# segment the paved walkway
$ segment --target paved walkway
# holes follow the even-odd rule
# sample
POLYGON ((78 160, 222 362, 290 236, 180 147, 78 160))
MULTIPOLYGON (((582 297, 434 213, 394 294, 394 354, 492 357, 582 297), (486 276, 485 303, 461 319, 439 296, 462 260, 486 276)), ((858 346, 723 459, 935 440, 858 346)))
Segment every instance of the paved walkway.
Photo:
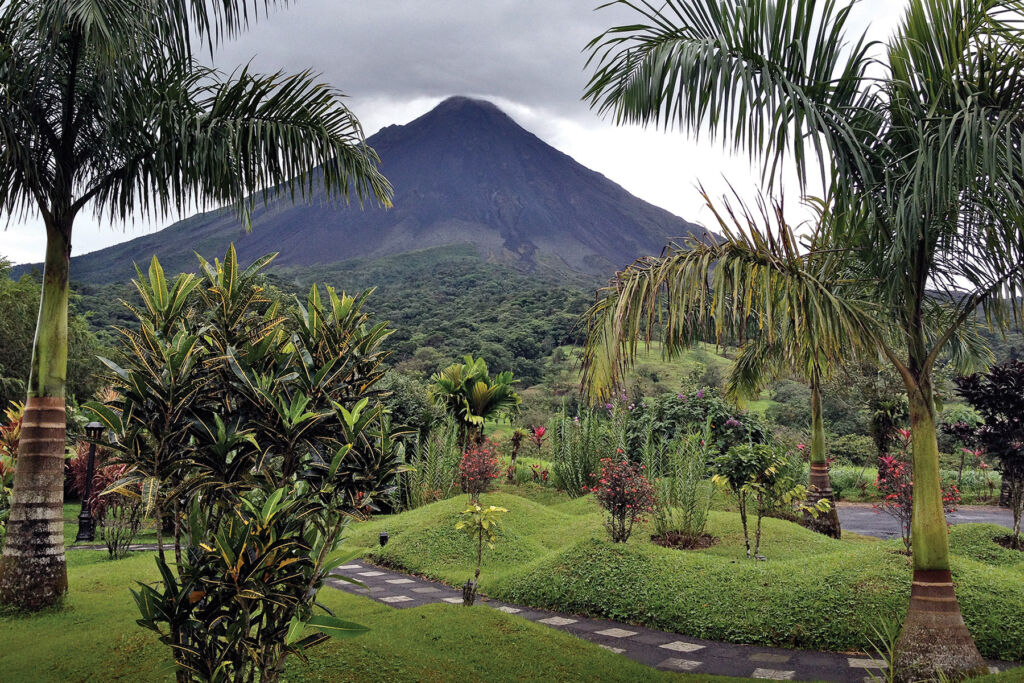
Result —
MULTIPOLYGON (((772 648, 719 643, 623 623, 563 614, 483 598, 482 603, 502 611, 567 632, 634 660, 659 669, 683 673, 701 673, 775 680, 859 682, 868 681, 882 672, 885 663, 867 656, 772 648)), ((338 572, 365 583, 366 589, 337 579, 328 579, 328 585, 350 593, 367 596, 396 608, 406 608, 441 602, 462 606, 461 590, 439 583, 378 567, 364 561, 339 568, 338 572)))
MULTIPOLYGON (((837 507, 842 529, 861 534, 886 539, 898 538, 900 534, 899 523, 885 512, 876 512, 871 503, 856 503, 840 502, 837 507)), ((957 511, 947 514, 947 521, 951 524, 974 523, 990 523, 1012 528, 1013 517, 1009 509, 992 506, 961 506, 957 511)))

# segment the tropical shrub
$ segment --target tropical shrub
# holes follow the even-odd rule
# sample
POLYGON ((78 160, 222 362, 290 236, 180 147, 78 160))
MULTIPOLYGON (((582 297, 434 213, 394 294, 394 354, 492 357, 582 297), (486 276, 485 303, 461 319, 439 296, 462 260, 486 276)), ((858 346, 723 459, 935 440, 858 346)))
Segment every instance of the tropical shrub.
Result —
POLYGON ((463 428, 463 444, 482 439, 485 421, 503 416, 510 419, 517 416, 522 401, 512 386, 517 383, 511 371, 504 371, 492 377, 483 358, 474 359, 472 355, 466 355, 463 363, 452 364, 432 377, 429 392, 436 405, 447 414, 457 420, 463 428))
POLYGON ((399 495, 400 505, 408 509, 413 509, 429 503, 447 498, 454 494, 459 486, 460 466, 463 452, 459 440, 460 429, 457 423, 449 418, 439 422, 425 434, 417 434, 412 442, 401 447, 400 452, 407 466, 406 471, 401 474, 399 495))
MULTIPOLYGON (((913 495, 913 467, 908 455, 910 444, 910 431, 899 430, 902 447, 893 455, 879 457, 878 472, 875 487, 881 500, 874 506, 876 511, 884 512, 894 518, 899 524, 906 552, 911 553, 911 542, 913 495)), ((947 513, 956 510, 961 498, 959 490, 955 483, 947 483, 942 488, 943 510, 947 513)))
MULTIPOLYGON (((718 484, 729 489, 737 499, 744 536, 747 557, 761 560, 765 559, 760 553, 762 518, 781 506, 791 506, 806 496, 806 486, 797 483, 793 458, 788 458, 784 449, 771 444, 740 444, 714 460, 717 473, 713 479, 718 484), (750 546, 747 505, 750 500, 754 501, 756 516, 755 541, 753 551, 750 546)), ((800 509, 813 514, 830 509, 829 501, 823 498, 813 507, 801 505, 800 509)))
POLYGON ((472 537, 477 543, 477 549, 476 568, 474 577, 466 582, 463 588, 463 604, 470 607, 475 600, 481 570, 483 546, 486 540, 488 548, 493 549, 497 537, 496 532, 500 526, 501 520, 500 515, 508 512, 507 508, 492 506, 485 508, 474 502, 471 506, 461 513, 462 519, 456 524, 455 529, 464 531, 472 537))
POLYGON ((442 416, 436 405, 430 399, 426 383, 418 378, 392 369, 386 373, 376 387, 381 393, 381 401, 386 408, 394 425, 408 431, 414 435, 425 435, 442 416))
POLYGON ((495 443, 487 439, 480 443, 473 443, 463 454, 459 467, 460 486, 463 493, 468 493, 474 501, 478 500, 480 495, 487 492, 493 482, 499 475, 498 457, 495 443))
POLYGON ((826 439, 827 455, 838 464, 859 466, 872 465, 877 459, 877 453, 874 442, 870 437, 856 434, 845 434, 841 435, 834 435, 826 439))
POLYGON ((13 483, 24 408, 21 403, 12 403, 10 407, 5 409, 3 420, 0 424, 0 548, 2 548, 6 532, 6 525, 10 512, 13 483))
POLYGON ((644 474, 644 466, 621 458, 622 452, 619 458, 601 458, 601 471, 596 485, 591 488, 598 502, 608 515, 605 524, 614 543, 625 543, 631 534, 635 522, 654 510, 655 496, 653 487, 644 474))
POLYGON ((533 426, 530 431, 529 436, 537 451, 539 452, 543 444, 543 442, 547 429, 543 426, 533 426))
POLYGON ((511 451, 510 454, 510 463, 506 471, 507 481, 512 484, 515 480, 516 467, 519 451, 525 438, 531 434, 522 428, 516 428, 511 435, 509 443, 511 451))
POLYGON ((986 373, 959 378, 957 384, 959 392, 982 418, 982 424, 977 431, 977 442, 988 456, 996 459, 1001 473, 1006 500, 1013 513, 1013 529, 1011 544, 1013 548, 1024 550, 1024 541, 1021 537, 1021 522, 1024 515, 1024 361, 1011 360, 1005 363, 994 366, 986 373))
POLYGON ((665 468, 659 472, 656 484, 656 501, 652 517, 656 534, 664 539, 669 533, 679 535, 684 545, 693 545, 705 532, 713 490, 708 474, 708 462, 712 455, 708 440, 710 430, 706 428, 703 432, 694 432, 686 435, 674 442, 667 451, 665 468))
POLYGON ((549 443, 555 484, 573 498, 584 495, 592 485, 596 474, 600 468, 600 452, 606 452, 612 440, 609 422, 594 410, 585 410, 574 417, 569 417, 566 409, 563 405, 562 413, 554 419, 549 443))
POLYGON ((334 636, 354 635, 366 629, 315 610, 317 593, 332 570, 352 558, 338 548, 348 521, 369 515, 394 486, 399 465, 396 440, 381 403, 371 402, 387 354, 381 348, 389 330, 362 310, 367 294, 351 297, 328 288, 323 299, 318 286, 286 316, 261 282, 260 272, 272 259, 262 258, 245 270, 238 266, 233 246, 222 261, 200 261, 201 277, 181 275, 168 283, 157 260, 135 281, 144 305, 133 310, 140 324, 138 330, 120 330, 122 364, 106 361, 117 396, 107 403, 88 406, 115 436, 113 463, 128 466, 128 474, 106 491, 129 494, 138 485, 144 509, 160 519, 168 511, 173 522, 173 562, 168 561, 159 524, 157 565, 163 580, 157 585, 141 585, 135 594, 142 625, 156 632, 172 652, 180 680, 278 680, 286 658, 334 636))
POLYGON ((711 442, 719 452, 725 452, 734 445, 749 442, 760 443, 769 439, 770 433, 757 416, 739 410, 721 398, 716 391, 706 387, 691 394, 674 393, 630 401, 624 448, 628 453, 641 453, 646 445, 655 439, 666 445, 693 430, 699 430, 709 423, 712 436, 711 442))

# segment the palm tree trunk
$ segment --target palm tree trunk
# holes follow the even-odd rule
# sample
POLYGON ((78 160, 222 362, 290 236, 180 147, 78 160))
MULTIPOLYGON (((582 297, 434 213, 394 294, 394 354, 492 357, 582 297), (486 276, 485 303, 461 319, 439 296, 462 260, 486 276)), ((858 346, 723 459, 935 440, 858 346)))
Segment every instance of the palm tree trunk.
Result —
POLYGON ((67 317, 68 308, 70 244, 70 221, 47 220, 47 245, 41 302, 34 343, 29 387, 19 448, 8 531, 0 566, 0 603, 24 610, 37 610, 59 602, 67 589, 67 581, 63 527, 63 479, 65 444, 65 384, 68 348, 67 317))
POLYGON ((896 669, 900 677, 906 680, 934 679, 941 675, 953 680, 984 673, 987 669, 963 620, 951 575, 947 525, 944 512, 940 477, 937 439, 931 390, 925 377, 914 386, 908 385, 912 439, 912 452, 914 476, 912 522, 913 581, 908 612, 897 644, 896 669))
POLYGON ((808 504, 813 506, 823 499, 830 501, 830 511, 815 516, 805 512, 805 523, 808 528, 836 539, 841 538, 841 528, 830 478, 829 468, 825 452, 825 433, 821 401, 820 378, 816 373, 811 377, 812 409, 812 431, 808 504))

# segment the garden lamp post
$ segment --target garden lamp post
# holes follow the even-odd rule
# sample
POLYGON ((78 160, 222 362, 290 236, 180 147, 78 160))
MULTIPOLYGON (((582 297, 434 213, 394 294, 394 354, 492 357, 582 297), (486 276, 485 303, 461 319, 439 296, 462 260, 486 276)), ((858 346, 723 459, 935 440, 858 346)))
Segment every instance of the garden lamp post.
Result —
POLYGON ((379 535, 379 543, 382 548, 388 543, 389 539, 389 535, 387 531, 381 531, 379 535))
POLYGON ((85 432, 90 441, 87 465, 86 477, 81 510, 78 520, 78 532, 76 538, 76 542, 94 541, 94 522, 91 511, 92 488, 95 466, 96 443, 102 435, 104 428, 100 422, 89 422, 85 428, 85 432))

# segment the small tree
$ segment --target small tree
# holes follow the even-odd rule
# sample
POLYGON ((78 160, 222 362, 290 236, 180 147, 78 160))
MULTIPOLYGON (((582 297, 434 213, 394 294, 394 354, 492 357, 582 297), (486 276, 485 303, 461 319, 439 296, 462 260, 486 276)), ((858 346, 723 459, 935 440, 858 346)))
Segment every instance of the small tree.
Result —
POLYGON ((463 443, 467 446, 470 442, 483 440, 485 420, 502 416, 510 418, 518 414, 522 400, 512 386, 519 381, 513 379, 512 371, 504 371, 492 377, 483 358, 474 359, 472 355, 467 355, 462 363, 453 364, 433 376, 429 393, 437 406, 459 421, 463 429, 463 443))
POLYGON ((957 382, 959 392, 982 417, 983 423, 977 432, 978 443, 988 455, 996 458, 1014 520, 1013 532, 1010 542, 1013 548, 1024 550, 1024 541, 1021 537, 1021 520, 1024 515, 1024 361, 1012 360, 1005 363, 994 366, 987 372, 959 378, 957 382))
POLYGON ((598 482, 591 490, 596 496, 597 500, 609 515, 605 525, 615 543, 627 542, 635 522, 654 510, 655 496, 653 487, 644 474, 644 466, 624 460, 605 458, 601 460, 602 467, 598 482))
POLYGON ((143 304, 131 310, 139 318, 137 329, 121 330, 120 364, 106 361, 116 394, 105 403, 87 406, 113 435, 114 463, 129 466, 126 476, 105 490, 104 496, 138 486, 145 506, 159 520, 167 513, 174 528, 173 562, 165 558, 165 542, 157 525, 159 584, 138 586, 135 596, 143 627, 155 631, 172 652, 179 680, 276 682, 288 658, 332 637, 355 635, 367 629, 317 611, 317 594, 334 569, 362 553, 339 550, 347 523, 375 509, 377 501, 391 499, 399 466, 396 438, 375 391, 387 354, 382 346, 390 331, 362 309, 368 293, 354 297, 313 286, 304 303, 295 302, 288 316, 279 315, 280 304, 267 289, 260 273, 273 257, 264 257, 248 268, 239 267, 233 246, 222 261, 200 262, 202 288, 194 275, 182 275, 169 282, 155 258, 146 277, 141 272, 136 282, 143 304))
MULTIPOLYGON (((715 482, 731 490, 737 498, 744 536, 747 557, 761 560, 765 559, 759 552, 761 537, 762 520, 766 513, 781 506, 791 505, 805 496, 806 486, 796 483, 796 477, 788 471, 788 461, 784 451, 779 447, 767 444, 747 444, 733 447, 725 454, 716 458, 714 462, 718 473, 712 478, 715 482), (756 517, 755 544, 751 552, 748 528, 748 503, 752 498, 755 504, 756 517)), ((801 510, 812 515, 830 510, 831 506, 827 499, 820 499, 813 505, 800 505, 801 510)))
POLYGON ((510 440, 511 449, 510 460, 510 465, 506 472, 508 483, 514 483, 515 479, 515 474, 518 454, 524 440, 529 434, 524 428, 518 428, 514 430, 510 440))
POLYGON ((485 509, 477 503, 473 504, 460 514, 464 518, 456 524, 455 529, 464 531, 472 537, 477 543, 477 563, 474 578, 467 581, 463 588, 463 602, 464 606, 470 606, 474 603, 478 588, 478 582, 481 570, 483 545, 485 540, 489 549, 493 549, 494 543, 497 539, 496 532, 500 525, 501 521, 500 515, 509 512, 506 508, 491 505, 485 509))

